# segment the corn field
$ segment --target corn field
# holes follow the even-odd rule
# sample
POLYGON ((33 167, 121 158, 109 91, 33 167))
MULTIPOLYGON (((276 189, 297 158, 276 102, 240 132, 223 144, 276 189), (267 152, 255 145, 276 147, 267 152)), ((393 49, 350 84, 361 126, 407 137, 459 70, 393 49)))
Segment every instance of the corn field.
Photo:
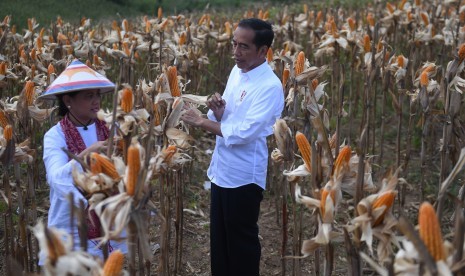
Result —
MULTIPOLYGON (((383 275, 465 275, 464 238, 464 192, 462 170, 465 160, 465 131, 462 93, 465 89, 465 2, 450 0, 444 1, 404 0, 395 2, 378 1, 359 9, 307 5, 274 7, 258 6, 230 15, 218 15, 212 10, 197 14, 166 15, 160 8, 157 15, 95 23, 84 17, 79 24, 71 24, 58 16, 50 26, 31 18, 22 32, 10 23, 15 14, 6 16, 0 24, 0 117, 1 203, 2 273, 34 275, 196 275, 186 272, 184 230, 185 214, 193 211, 185 203, 194 178, 206 178, 194 170, 203 156, 205 133, 189 128, 179 120, 184 109, 193 108, 205 114, 207 95, 223 91, 233 63, 231 39, 240 18, 258 17, 272 23, 276 35, 266 60, 282 81, 286 105, 269 141, 269 162, 267 190, 277 228, 275 249, 279 254, 278 275, 360 275, 369 273, 383 275), (100 241, 104 248, 106 260, 95 259, 84 250, 75 251, 63 241, 62 230, 45 227, 47 186, 42 159, 42 140, 45 132, 58 121, 55 104, 38 98, 52 81, 76 58, 115 82, 118 86, 112 96, 106 96, 98 116, 111 129, 107 152, 94 153, 82 160, 69 153, 84 169, 83 173, 73 172, 74 184, 85 194, 90 206, 98 214, 104 235, 100 241), (106 241, 119 237, 124 231, 129 253, 124 255, 117 251, 108 256, 106 241), (158 236, 159 252, 154 255, 149 240, 152 235, 158 236), (47 253, 46 266, 37 266, 39 249, 47 253), (346 267, 341 274, 336 267, 346 267)), ((86 229, 84 208, 73 207, 72 213, 84 241, 86 229)), ((200 271, 198 275, 209 275, 209 271, 200 271)))

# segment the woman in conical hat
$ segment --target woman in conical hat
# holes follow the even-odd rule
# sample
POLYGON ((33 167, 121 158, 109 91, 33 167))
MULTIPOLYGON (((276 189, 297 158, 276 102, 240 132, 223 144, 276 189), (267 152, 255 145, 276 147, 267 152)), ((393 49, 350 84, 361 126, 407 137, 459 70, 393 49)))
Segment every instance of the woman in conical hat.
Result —
MULTIPOLYGON (((41 99, 58 100, 59 108, 58 114, 63 118, 47 132, 44 137, 43 159, 45 165, 47 181, 50 187, 50 207, 48 215, 48 226, 64 229, 73 237, 75 249, 80 246, 76 220, 72 224, 68 194, 73 194, 74 204, 77 208, 81 199, 87 206, 87 201, 73 184, 72 169, 76 166, 80 167, 74 159, 70 159, 62 149, 64 148, 81 158, 92 152, 96 152, 105 149, 109 133, 108 129, 103 121, 98 120, 97 113, 100 108, 101 94, 114 91, 116 85, 78 60, 74 60, 46 90, 40 97, 41 99), (70 225, 74 225, 73 230, 70 225)), ((97 247, 98 241, 94 239, 103 235, 100 231, 100 222, 93 211, 88 214, 87 222, 88 230, 88 252, 97 256, 102 256, 102 249, 97 247)), ((121 249, 123 253, 127 251, 125 243, 109 241, 109 250, 121 249)), ((41 256, 40 264, 44 264, 44 256, 41 256)))

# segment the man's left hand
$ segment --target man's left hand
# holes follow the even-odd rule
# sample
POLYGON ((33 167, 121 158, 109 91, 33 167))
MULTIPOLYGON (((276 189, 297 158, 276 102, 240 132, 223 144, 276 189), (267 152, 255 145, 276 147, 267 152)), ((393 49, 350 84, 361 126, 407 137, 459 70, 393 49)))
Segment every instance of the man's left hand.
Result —
POLYGON ((190 125, 197 127, 201 126, 203 121, 205 120, 197 110, 191 108, 191 109, 186 110, 181 117, 181 120, 190 125))

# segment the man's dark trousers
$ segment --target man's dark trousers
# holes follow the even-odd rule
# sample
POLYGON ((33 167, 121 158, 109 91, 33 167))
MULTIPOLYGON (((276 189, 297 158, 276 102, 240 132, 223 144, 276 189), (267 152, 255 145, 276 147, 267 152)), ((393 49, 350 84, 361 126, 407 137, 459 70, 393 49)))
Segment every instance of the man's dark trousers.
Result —
POLYGON ((255 184, 250 184, 234 188, 223 188, 212 183, 210 220, 211 220, 210 230, 211 250, 211 270, 213 276, 258 276, 261 251, 261 247, 258 236, 258 227, 257 223, 260 209, 260 203, 263 198, 263 189, 259 186, 255 184))

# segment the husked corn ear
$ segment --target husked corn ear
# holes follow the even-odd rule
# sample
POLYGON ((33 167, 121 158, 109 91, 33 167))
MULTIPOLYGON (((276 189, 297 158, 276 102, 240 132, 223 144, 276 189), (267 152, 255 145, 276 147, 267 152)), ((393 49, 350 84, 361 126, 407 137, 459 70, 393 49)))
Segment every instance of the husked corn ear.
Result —
POLYGON ((355 31, 356 27, 356 25, 355 20, 351 17, 350 16, 347 20, 347 22, 349 26, 349 27, 352 32, 355 31))
POLYGON ((428 13, 422 12, 420 15, 425 26, 428 26, 429 24, 429 18, 427 14, 428 13))
POLYGON ((323 16, 322 11, 320 11, 317 13, 317 17, 316 15, 314 26, 317 27, 319 26, 323 16))
POLYGON ((122 92, 121 93, 121 100, 120 104, 121 108, 124 112, 129 113, 133 108, 133 101, 134 101, 133 97, 133 93, 131 88, 124 88, 122 92))
POLYGON ((6 75, 6 72, 7 66, 6 62, 0 62, 0 75, 6 75))
POLYGON ((458 52, 459 60, 462 61, 465 59, 465 43, 461 45, 458 52))
POLYGON ((103 173, 109 176, 113 179, 116 180, 120 178, 120 176, 117 171, 115 166, 111 160, 102 155, 92 151, 91 156, 91 166, 90 166, 92 173, 96 174, 101 173, 103 173))
POLYGON ((317 87, 319 83, 318 79, 313 79, 312 82, 312 88, 314 92, 317 87))
POLYGON ((408 0, 402 0, 400 4, 398 6, 399 10, 403 10, 405 5, 407 1, 408 0))
POLYGON ((311 149, 309 141, 307 139, 304 134, 298 131, 296 134, 296 142, 298 147, 300 151, 305 164, 305 166, 310 173, 311 171, 311 149))
POLYGON ((445 254, 441 232, 441 230, 436 212, 431 204, 427 202, 425 202, 420 206, 418 219, 419 223, 419 233, 421 238, 425 244, 429 252, 436 261, 445 260, 445 254))
POLYGON ((162 19, 163 15, 163 11, 162 7, 159 7, 157 13, 157 19, 160 21, 162 19))
POLYGON ((119 250, 116 250, 111 253, 106 261, 104 266, 103 269, 103 276, 117 276, 121 275, 122 270, 124 261, 124 257, 123 253, 119 250))
POLYGON ((383 206, 387 206, 383 212, 376 220, 373 224, 373 227, 375 227, 379 225, 379 224, 383 222, 385 215, 389 210, 393 204, 397 193, 396 191, 387 191, 378 196, 372 205, 372 209, 375 209, 383 206))
POLYGON ((135 145, 131 145, 128 149, 127 156, 127 160, 126 183, 126 193, 131 196, 134 195, 138 177, 141 166, 140 159, 140 152, 139 147, 135 145))
POLYGON ((424 87, 428 86, 429 81, 428 74, 425 69, 425 71, 422 72, 420 78, 420 85, 424 87))
POLYGON ((185 44, 187 39, 187 35, 185 31, 183 31, 180 35, 178 44, 180 45, 184 45, 185 44))
POLYGON ((24 95, 26 103, 27 106, 31 106, 33 102, 34 98, 35 90, 34 82, 32 81, 27 81, 25 85, 24 95))
POLYGON ((10 141, 13 137, 13 130, 11 125, 9 124, 8 124, 4 127, 3 132, 3 137, 4 137, 6 141, 10 141))
POLYGON ((170 163, 172 157, 176 152, 177 149, 175 145, 169 145, 167 148, 163 149, 163 151, 164 159, 166 163, 170 163))
POLYGON ((8 120, 6 116, 6 114, 1 108, 0 111, 0 125, 3 129, 4 128, 8 125, 8 120))
POLYGON ((387 4, 386 2, 386 7, 390 14, 393 14, 395 10, 395 6, 391 4, 388 2, 387 4))
POLYGON ((352 153, 350 146, 347 145, 342 148, 334 163, 334 167, 333 172, 337 173, 335 174, 337 175, 344 166, 347 166, 350 160, 351 156, 351 151, 352 153))
POLYGON ((403 68, 405 63, 405 57, 403 55, 399 55, 397 58, 397 62, 398 66, 403 68))
POLYGON ((181 93, 179 87, 177 76, 177 68, 174 66, 169 66, 168 69, 167 75, 168 77, 171 94, 174 97, 180 97, 181 95, 181 93))
POLYGON ((365 53, 367 53, 371 51, 371 40, 369 35, 367 34, 365 34, 363 42, 363 46, 365 53))
POLYGON ((297 76, 303 72, 304 71, 305 61, 305 53, 302 51, 300 51, 296 59, 295 66, 295 76, 297 76))
POLYGON ((328 196, 332 199, 334 205, 336 204, 335 199, 335 193, 336 191, 337 190, 328 188, 326 186, 321 190, 320 205, 320 209, 323 220, 324 218, 326 209, 326 203, 328 196))
POLYGON ((287 68, 286 67, 283 71, 282 81, 283 87, 285 87, 289 78, 290 70, 287 68))

